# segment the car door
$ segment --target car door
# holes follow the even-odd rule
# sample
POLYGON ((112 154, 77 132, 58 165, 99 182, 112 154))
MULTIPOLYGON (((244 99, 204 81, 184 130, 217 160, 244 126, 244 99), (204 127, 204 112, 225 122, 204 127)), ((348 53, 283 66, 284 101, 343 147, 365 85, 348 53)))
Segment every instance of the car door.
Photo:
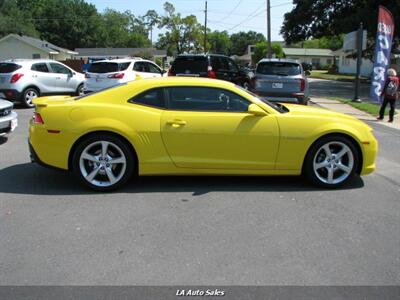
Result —
POLYGON ((137 63, 136 61, 133 67, 133 70, 137 72, 135 73, 140 76, 140 77, 144 79, 148 78, 152 78, 153 77, 151 73, 149 73, 149 70, 147 62, 142 61, 138 61, 137 63))
POLYGON ((159 67, 154 64, 150 62, 147 62, 149 74, 150 72, 153 78, 162 77, 162 71, 159 67))
POLYGON ((207 87, 172 87, 166 88, 167 100, 167 109, 163 113, 161 119, 161 130, 163 141, 171 159, 178 168, 222 169, 273 169, 278 149, 279 131, 276 118, 270 115, 262 116, 255 116, 247 113, 250 101, 233 92, 222 89, 207 87))
POLYGON ((61 64, 53 62, 49 63, 56 80, 57 92, 63 92, 61 93, 71 92, 75 92, 75 91, 77 87, 76 80, 73 76, 73 71, 61 64))
POLYGON ((51 93, 56 92, 57 88, 57 83, 56 76, 53 75, 55 74, 50 73, 48 65, 44 62, 40 62, 42 63, 36 63, 32 64, 31 69, 32 78, 35 85, 39 87, 40 91, 45 94, 47 93, 51 93))
POLYGON ((232 82, 239 85, 242 85, 243 81, 243 80, 240 76, 240 70, 236 63, 231 59, 229 58, 224 58, 226 61, 227 66, 228 64, 228 81, 232 82))

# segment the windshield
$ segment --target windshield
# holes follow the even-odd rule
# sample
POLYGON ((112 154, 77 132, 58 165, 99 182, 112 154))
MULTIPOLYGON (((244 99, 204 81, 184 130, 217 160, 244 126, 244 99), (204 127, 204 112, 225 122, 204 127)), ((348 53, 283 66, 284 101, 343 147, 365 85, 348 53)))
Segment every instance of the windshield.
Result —
POLYGON ((284 62, 262 62, 258 64, 257 68, 256 73, 264 75, 290 76, 297 75, 301 74, 301 69, 300 65, 296 63, 284 62))
POLYGON ((93 73, 107 73, 123 71, 127 69, 130 64, 130 62, 119 63, 111 62, 97 62, 91 64, 88 69, 88 72, 93 73))
POLYGON ((21 66, 17 64, 11 63, 0 63, 0 73, 11 73, 21 68, 21 66))

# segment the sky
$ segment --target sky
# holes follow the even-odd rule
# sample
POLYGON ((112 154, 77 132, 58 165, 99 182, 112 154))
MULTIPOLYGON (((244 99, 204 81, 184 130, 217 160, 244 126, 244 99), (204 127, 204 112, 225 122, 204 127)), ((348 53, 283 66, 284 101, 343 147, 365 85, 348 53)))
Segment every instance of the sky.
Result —
MULTIPOLYGON (((219 31, 226 30, 231 34, 236 32, 253 30, 262 33, 266 36, 267 32, 266 5, 266 0, 208 0, 208 27, 212 30, 217 30, 219 31)), ((100 13, 107 7, 120 11, 130 10, 134 15, 144 15, 148 10, 153 9, 157 11, 160 15, 164 15, 163 5, 167 0, 85 0, 95 5, 100 13)), ((271 39, 274 41, 282 41, 283 37, 279 34, 283 21, 284 14, 293 8, 292 1, 286 0, 270 0, 271 4, 271 39)), ((205 0, 169 0, 174 6, 179 13, 183 16, 195 14, 199 22, 204 23, 204 18, 205 0)), ((153 34, 153 39, 157 41, 159 30, 155 30, 153 34)))

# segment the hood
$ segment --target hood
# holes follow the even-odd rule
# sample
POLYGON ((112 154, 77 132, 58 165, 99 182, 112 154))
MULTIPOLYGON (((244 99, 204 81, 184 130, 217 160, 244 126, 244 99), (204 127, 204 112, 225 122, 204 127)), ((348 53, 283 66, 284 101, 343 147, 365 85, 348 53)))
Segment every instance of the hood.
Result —
POLYGON ((288 108, 290 114, 295 115, 314 116, 344 119, 356 121, 360 121, 357 118, 341 113, 333 111, 323 108, 313 107, 295 104, 286 104, 285 102, 284 106, 288 108))
POLYGON ((0 109, 9 108, 9 107, 13 107, 13 103, 9 101, 1 99, 0 100, 0 109))

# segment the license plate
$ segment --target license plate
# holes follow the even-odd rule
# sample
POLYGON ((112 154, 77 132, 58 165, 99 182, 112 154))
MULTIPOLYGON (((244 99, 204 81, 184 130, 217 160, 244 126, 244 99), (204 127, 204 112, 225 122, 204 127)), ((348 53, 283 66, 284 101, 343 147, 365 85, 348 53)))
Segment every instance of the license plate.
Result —
POLYGON ((283 83, 272 83, 272 88, 279 88, 279 89, 283 88, 283 83))

